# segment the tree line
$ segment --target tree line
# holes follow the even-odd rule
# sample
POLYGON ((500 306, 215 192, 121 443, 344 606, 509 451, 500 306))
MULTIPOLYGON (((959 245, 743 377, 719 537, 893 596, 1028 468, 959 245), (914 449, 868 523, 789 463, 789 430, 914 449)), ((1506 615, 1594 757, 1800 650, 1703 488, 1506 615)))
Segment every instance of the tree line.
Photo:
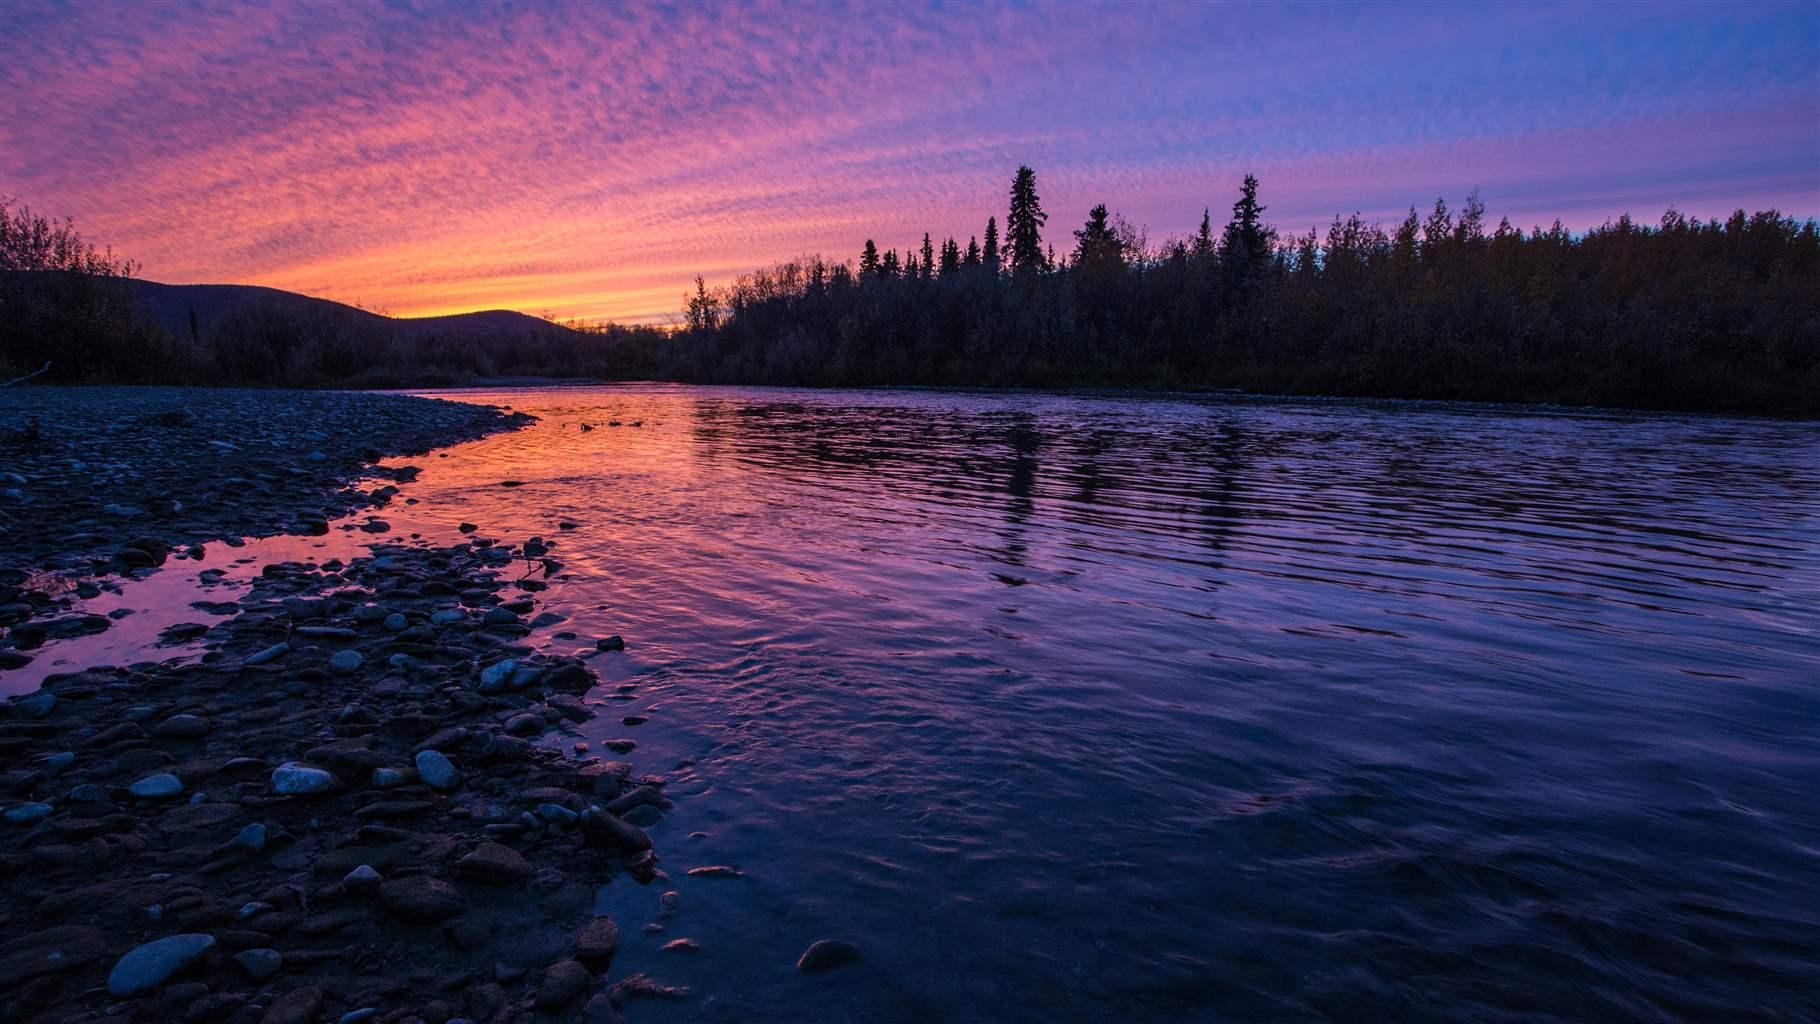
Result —
POLYGON ((1353 214, 1301 235, 1283 236, 1266 219, 1257 178, 1246 175, 1223 228, 1204 209, 1197 231, 1156 245, 1101 203, 1090 210, 1060 256, 1042 234, 1047 219, 1031 168, 1019 167, 1009 191, 1002 252, 996 214, 966 243, 928 236, 902 255, 866 239, 856 264, 809 257, 751 273, 718 290, 698 281, 684 323, 649 374, 686 381, 765 384, 1236 389, 1271 393, 1560 403, 1820 415, 1820 243, 1815 224, 1768 211, 1705 221, 1669 211, 1653 226, 1624 217, 1577 235, 1556 223, 1524 231, 1502 218, 1494 226, 1475 192, 1455 213, 1444 198, 1388 227, 1353 214))
POLYGON ((1034 171, 1025 165, 1012 178, 1002 222, 996 212, 966 242, 927 234, 901 253, 867 238, 854 261, 807 257, 749 273, 718 289, 698 277, 675 329, 601 324, 489 336, 424 334, 354 310, 246 308, 199 331, 162 328, 135 308, 130 278, 138 267, 84 241, 69 221, 52 221, 0 196, 0 381, 54 359, 52 381, 320 386, 427 386, 512 375, 829 386, 1100 387, 1533 402, 1820 416, 1820 241, 1814 224, 1767 211, 1702 221, 1670 210, 1652 225, 1625 216, 1583 233, 1491 222, 1476 193, 1455 212, 1443 198, 1387 227, 1353 214, 1295 236, 1269 224, 1256 177, 1245 176, 1222 226, 1205 208, 1194 231, 1158 243, 1100 203, 1069 233, 1052 235, 1034 171))

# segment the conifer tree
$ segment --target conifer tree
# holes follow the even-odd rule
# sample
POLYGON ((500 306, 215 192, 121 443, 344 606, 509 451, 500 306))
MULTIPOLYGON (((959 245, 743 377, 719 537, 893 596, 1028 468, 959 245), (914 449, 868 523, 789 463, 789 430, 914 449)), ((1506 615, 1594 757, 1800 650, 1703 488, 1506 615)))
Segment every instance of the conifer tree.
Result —
POLYGON ((1006 232, 1010 266, 1014 272, 1031 272, 1044 270, 1053 262, 1045 257, 1041 234, 1041 230, 1047 219, 1036 190, 1034 171, 1026 165, 1020 165, 1011 187, 1006 232))
POLYGON ((934 268, 935 255, 929 234, 925 232, 922 239, 921 250, 921 276, 926 278, 930 275, 934 268))
POLYGON ((1203 218, 1193 242, 1191 251, 1194 257, 1202 260, 1211 258, 1215 250, 1215 245, 1211 232, 1210 210, 1204 207, 1203 218))
POLYGON ((981 250, 976 236, 970 236, 970 240, 964 256, 964 266, 980 266, 982 258, 981 250))
POLYGON ((986 269, 996 275, 1001 267, 1001 261, 998 228, 995 217, 989 217, 984 236, 984 246, 982 252, 983 263, 986 269))
POLYGON ((860 272, 863 277, 874 278, 880 276, 880 258, 875 243, 872 239, 867 239, 862 252, 860 266, 860 272))
POLYGON ((1241 184, 1241 198, 1233 205, 1233 217, 1226 227, 1222 243, 1222 254, 1228 271, 1239 277, 1248 278, 1262 271, 1270 260, 1276 237, 1274 229, 1263 224, 1261 216, 1266 208, 1257 202, 1259 183, 1255 176, 1247 174, 1241 184))

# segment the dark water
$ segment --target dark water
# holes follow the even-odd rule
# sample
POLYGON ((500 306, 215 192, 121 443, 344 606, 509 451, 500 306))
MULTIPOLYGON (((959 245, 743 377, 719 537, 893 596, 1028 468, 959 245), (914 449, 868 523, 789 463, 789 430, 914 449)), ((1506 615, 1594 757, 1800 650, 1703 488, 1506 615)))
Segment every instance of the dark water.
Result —
POLYGON ((651 387, 480 394, 540 415, 540 425, 430 458, 393 525, 449 538, 461 518, 511 540, 576 519, 557 552, 578 579, 545 595, 582 636, 624 633, 629 653, 601 659, 603 713, 587 738, 634 737, 641 769, 668 774, 677 808, 653 830, 671 878, 647 889, 619 879, 599 897, 627 935, 619 966, 695 987, 693 1001, 635 1005, 634 1021, 1790 1020, 1820 1017, 1820 436, 1814 425, 1669 417, 1536 414, 1426 407, 651 387), (808 942, 833 935, 862 943, 864 964, 812 978, 791 969, 808 942), (688 877, 688 867, 736 865, 739 879, 688 877), (699 952, 661 951, 686 936, 699 952))

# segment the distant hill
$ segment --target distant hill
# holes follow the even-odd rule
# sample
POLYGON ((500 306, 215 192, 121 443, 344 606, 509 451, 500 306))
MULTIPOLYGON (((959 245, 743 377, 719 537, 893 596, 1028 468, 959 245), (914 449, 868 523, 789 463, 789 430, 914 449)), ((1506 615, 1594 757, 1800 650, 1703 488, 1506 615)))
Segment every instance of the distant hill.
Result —
POLYGON ((216 324, 252 307, 312 319, 328 318, 385 329, 394 336, 413 341, 432 337, 477 339, 506 336, 565 337, 575 334, 567 327, 510 310, 489 310, 435 317, 393 318, 333 301, 267 287, 229 284, 174 285, 132 278, 133 301, 140 312, 178 338, 190 335, 192 311, 199 331, 206 334, 216 324))

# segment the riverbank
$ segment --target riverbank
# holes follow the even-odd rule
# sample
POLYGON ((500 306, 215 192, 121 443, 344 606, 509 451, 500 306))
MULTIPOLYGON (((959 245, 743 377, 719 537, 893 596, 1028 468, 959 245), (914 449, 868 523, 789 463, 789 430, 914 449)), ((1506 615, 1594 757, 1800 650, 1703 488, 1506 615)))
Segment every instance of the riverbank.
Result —
MULTIPOLYGON (((595 888, 619 874, 648 883, 661 876, 645 824, 666 806, 660 783, 562 738, 594 715, 592 657, 614 657, 617 637, 588 638, 587 656, 539 654, 527 644, 543 591, 562 584, 559 537, 504 542, 476 531, 462 544, 377 543, 367 557, 269 564, 246 592, 208 610, 232 616, 171 631, 207 645, 203 657, 47 676, 43 689, 0 706, 0 927, 0 1019, 40 1021, 404 1021, 615 1020, 625 999, 674 992, 638 974, 608 981, 618 930, 594 912, 595 888)), ((9 478, 6 652, 53 637, 73 593, 51 593, 27 569, 141 574, 213 540, 282 529, 321 534, 339 512, 369 507, 362 528, 380 534, 395 484, 362 489, 346 483, 377 455, 419 451, 527 422, 494 409, 376 394, 35 388, 0 396, 9 478)))

